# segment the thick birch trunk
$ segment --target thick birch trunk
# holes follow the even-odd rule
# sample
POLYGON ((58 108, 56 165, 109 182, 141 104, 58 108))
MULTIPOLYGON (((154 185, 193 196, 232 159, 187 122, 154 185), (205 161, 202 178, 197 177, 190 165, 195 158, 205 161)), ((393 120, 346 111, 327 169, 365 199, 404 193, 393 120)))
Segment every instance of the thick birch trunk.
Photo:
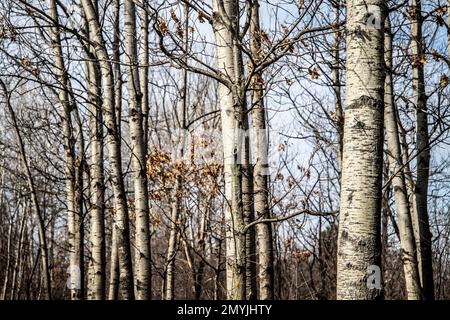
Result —
MULTIPOLYGON (((346 102, 344 131, 340 209, 340 219, 338 240, 337 275, 337 299, 376 299, 381 297, 381 288, 369 282, 368 274, 369 268, 381 268, 381 240, 380 235, 381 209, 383 126, 384 65, 383 52, 385 0, 349 0, 347 4, 347 65, 346 102)), ((376 284, 381 282, 381 272, 375 273, 376 284)))
POLYGON ((227 298, 237 300, 245 300, 245 276, 246 264, 245 259, 246 239, 244 231, 245 226, 242 193, 242 179, 243 169, 239 158, 239 151, 242 132, 242 109, 244 96, 240 91, 236 75, 237 70, 236 55, 241 53, 235 53, 237 37, 238 7, 238 2, 234 0, 214 0, 213 4, 214 12, 214 31, 216 42, 216 52, 218 69, 224 75, 228 77, 231 84, 231 89, 220 82, 219 87, 219 104, 221 108, 225 186, 225 194, 227 201, 225 212, 225 222, 226 234, 225 238, 226 248, 226 278, 227 298))

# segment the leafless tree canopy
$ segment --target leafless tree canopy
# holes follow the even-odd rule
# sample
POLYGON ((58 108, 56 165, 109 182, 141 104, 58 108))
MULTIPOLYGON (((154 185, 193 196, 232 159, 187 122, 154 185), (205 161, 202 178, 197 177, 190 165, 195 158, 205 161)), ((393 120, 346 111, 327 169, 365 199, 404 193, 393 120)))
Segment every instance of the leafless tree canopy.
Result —
POLYGON ((225 299, 241 300, 304 299, 394 299, 425 300, 450 299, 450 2, 446 0, 279 0, 2 0, 0 4, 0 299, 5 300, 70 299, 74 300, 225 299))

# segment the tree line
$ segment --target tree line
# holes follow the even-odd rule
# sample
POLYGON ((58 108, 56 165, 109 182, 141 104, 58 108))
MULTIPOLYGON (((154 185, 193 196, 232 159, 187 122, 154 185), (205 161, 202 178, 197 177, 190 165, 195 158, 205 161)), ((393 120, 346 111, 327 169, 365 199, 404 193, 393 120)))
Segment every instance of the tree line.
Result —
POLYGON ((411 0, 398 2, 387 0, 194 0, 155 1, 141 0, 4 0, 0 5, 0 299, 144 300, 155 299, 231 299, 235 300, 310 299, 370 300, 375 299, 433 300, 450 298, 449 136, 450 2, 442 0, 411 0))

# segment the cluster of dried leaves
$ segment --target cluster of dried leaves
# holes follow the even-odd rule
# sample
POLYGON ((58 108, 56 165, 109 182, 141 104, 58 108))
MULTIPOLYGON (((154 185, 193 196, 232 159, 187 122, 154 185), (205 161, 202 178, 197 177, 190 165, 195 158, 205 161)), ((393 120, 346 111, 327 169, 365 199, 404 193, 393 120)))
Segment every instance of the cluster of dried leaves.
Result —
POLYGON ((160 201, 170 201, 170 196, 174 195, 175 187, 179 178, 182 182, 182 188, 178 191, 183 194, 176 194, 177 197, 185 196, 194 190, 203 194, 210 194, 217 195, 220 191, 221 187, 220 182, 223 172, 223 166, 215 163, 211 164, 205 163, 201 165, 196 164, 192 159, 188 160, 182 159, 176 159, 167 152, 158 149, 147 156, 147 172, 150 188, 150 199, 160 201))
POLYGON ((24 57, 20 58, 19 62, 22 67, 28 70, 35 76, 39 76, 39 71, 38 67, 34 66, 30 59, 27 57, 24 57))

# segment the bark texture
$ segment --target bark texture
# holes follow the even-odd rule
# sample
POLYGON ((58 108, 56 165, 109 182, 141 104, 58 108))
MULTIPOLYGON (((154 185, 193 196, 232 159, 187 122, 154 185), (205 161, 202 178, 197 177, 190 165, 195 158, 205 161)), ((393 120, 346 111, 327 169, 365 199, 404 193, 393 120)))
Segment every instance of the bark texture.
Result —
MULTIPOLYGON (((265 219, 270 218, 268 180, 268 147, 266 123, 266 110, 264 104, 264 81, 261 73, 255 73, 252 83, 252 107, 253 147, 255 158, 253 173, 255 216, 256 219, 265 219)), ((274 279, 272 226, 271 223, 260 223, 256 225, 258 245, 258 263, 259 299, 264 300, 270 300, 274 298, 274 279)), ((259 13, 259 1, 253 1, 253 5, 252 18, 250 27, 251 43, 251 52, 256 63, 260 62, 261 58, 261 35, 259 13)))
POLYGON ((87 68, 88 70, 88 96, 90 117, 89 121, 90 151, 90 160, 91 162, 89 170, 90 184, 90 210, 89 214, 91 230, 90 236, 91 252, 92 256, 90 266, 91 282, 89 286, 90 297, 95 300, 101 300, 105 299, 106 274, 106 255, 105 232, 105 213, 104 192, 105 188, 104 181, 104 167, 103 163, 104 159, 103 140, 103 118, 101 110, 101 83, 99 67, 97 63, 88 62, 87 68))
POLYGON ((135 285, 136 299, 145 300, 149 299, 151 292, 151 283, 150 241, 149 218, 149 202, 146 163, 146 149, 144 143, 144 136, 142 116, 142 95, 140 89, 139 71, 138 64, 136 30, 136 8, 133 0, 127 0, 124 7, 125 21, 125 39, 126 43, 125 48, 128 76, 128 110, 130 121, 130 128, 133 176, 134 184, 134 204, 136 220, 136 229, 135 240, 136 244, 135 263, 135 285))
POLYGON ((236 53, 238 38, 238 0, 214 0, 213 4, 214 16, 213 26, 216 44, 216 56, 218 69, 230 85, 219 84, 219 102, 221 109, 225 186, 225 193, 227 204, 225 209, 226 247, 226 279, 227 297, 236 300, 245 300, 246 276, 246 263, 245 259, 246 243, 246 237, 244 232, 245 222, 243 204, 243 191, 242 180, 243 170, 239 152, 242 140, 244 96, 239 87, 240 83, 238 82, 242 75, 241 64, 242 59, 240 50, 236 53))
POLYGON ((81 2, 92 36, 96 56, 99 62, 101 72, 103 92, 103 111, 107 133, 107 143, 110 167, 111 167, 111 180, 114 197, 114 228, 116 228, 120 271, 120 285, 121 297, 124 299, 134 299, 132 263, 129 233, 129 219, 127 202, 122 172, 122 164, 120 148, 120 136, 118 135, 116 117, 113 73, 109 55, 106 48, 96 10, 91 0, 82 0, 81 2))
POLYGON ((338 241, 337 272, 337 299, 376 299, 381 297, 381 289, 369 286, 368 269, 372 266, 381 268, 381 240, 380 236, 382 171, 384 74, 384 59, 383 55, 384 39, 384 18, 385 2, 381 0, 349 0, 347 4, 347 64, 346 101, 343 148, 339 230, 338 241))
MULTIPOLYGON (((64 136, 65 164, 66 184, 67 214, 70 253, 69 254, 69 266, 71 299, 76 300, 83 299, 84 294, 83 291, 84 285, 82 277, 82 271, 84 267, 83 260, 82 239, 82 205, 78 200, 81 195, 77 189, 77 169, 82 163, 76 162, 75 147, 71 111, 74 107, 71 103, 69 95, 69 82, 63 56, 61 44, 60 29, 56 25, 51 28, 52 34, 52 47, 55 59, 56 75, 59 84, 58 97, 61 105, 63 117, 62 120, 62 129, 64 136)), ((49 14, 56 23, 60 20, 59 19, 55 0, 49 0, 49 14)))
POLYGON ((387 15, 385 23, 385 60, 386 68, 385 93, 385 101, 384 118, 387 142, 387 150, 390 173, 392 177, 392 183, 399 224, 401 248, 406 287, 407 296, 409 300, 416 300, 421 299, 421 290, 417 265, 416 250, 414 234, 408 197, 403 165, 397 121, 397 114, 394 97, 392 73, 393 72, 392 55, 392 36, 389 18, 387 15))

